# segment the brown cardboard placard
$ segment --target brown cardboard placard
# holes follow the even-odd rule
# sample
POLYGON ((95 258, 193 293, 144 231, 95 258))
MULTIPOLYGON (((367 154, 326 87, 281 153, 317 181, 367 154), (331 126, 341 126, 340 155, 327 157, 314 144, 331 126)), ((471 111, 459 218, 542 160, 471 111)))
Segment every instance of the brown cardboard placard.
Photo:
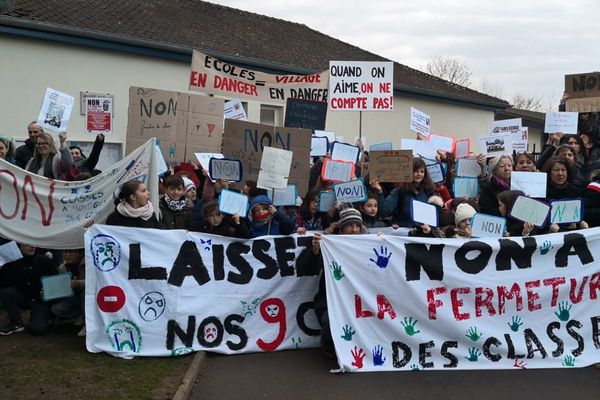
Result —
POLYGON ((382 150, 378 151, 373 151, 369 152, 369 161, 368 165, 369 179, 376 179, 380 182, 412 182, 413 178, 413 156, 411 150, 382 150))
POLYGON ((588 98, 579 98, 567 99, 565 106, 565 111, 570 112, 577 112, 581 113, 590 112, 600 112, 600 97, 590 97, 588 98))
POLYGON ((565 75, 565 91, 569 98, 583 98, 600 96, 600 72, 592 72, 588 73, 565 75))

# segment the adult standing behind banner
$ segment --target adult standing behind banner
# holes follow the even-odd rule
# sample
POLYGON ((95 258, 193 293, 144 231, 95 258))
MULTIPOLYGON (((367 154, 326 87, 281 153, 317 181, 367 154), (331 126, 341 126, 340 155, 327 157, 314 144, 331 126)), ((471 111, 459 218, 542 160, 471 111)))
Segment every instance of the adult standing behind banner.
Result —
POLYGON ((29 160, 33 157, 35 153, 36 141, 38 135, 44 132, 42 128, 38 125, 36 121, 32 121, 27 127, 28 133, 29 138, 25 140, 25 144, 17 148, 15 154, 15 164, 21 168, 25 169, 25 167, 29 160))
POLYGON ((75 165, 79 172, 80 173, 89 173, 93 176, 97 175, 102 172, 95 169, 98 162, 100 154, 103 148, 105 137, 103 134, 98 134, 96 138, 89 157, 86 157, 79 146, 70 146, 70 151, 75 165))
POLYGON ((145 184, 136 180, 132 180, 122 184, 118 197, 115 201, 115 211, 109 215, 106 221, 106 225, 112 225, 128 227, 147 228, 153 228, 160 229, 161 226, 154 212, 153 206, 149 200, 150 194, 145 184))
POLYGON ((13 164, 15 163, 14 154, 14 148, 12 140, 7 137, 3 136, 0 135, 0 158, 5 160, 13 164))
POLYGON ((27 163, 25 169, 30 172, 52 179, 65 180, 73 164, 73 160, 68 146, 66 145, 67 133, 62 131, 59 135, 60 146, 57 152, 52 135, 42 132, 36 137, 36 150, 34 156, 27 163))
MULTIPOLYGON (((314 309, 322 329, 321 334, 321 346, 324 352, 329 356, 334 357, 334 343, 331 335, 326 295, 325 279, 324 274, 324 265, 320 247, 321 234, 316 232, 313 237, 311 245, 304 250, 299 256, 296 263, 298 270, 309 271, 320 270, 319 289, 314 299, 314 309)), ((346 235, 355 234, 365 234, 369 232, 363 224, 362 218, 360 212, 352 207, 350 203, 344 203, 340 205, 339 214, 339 220, 333 223, 325 230, 324 234, 342 234, 346 235)), ((334 274, 340 273, 336 265, 329 266, 334 274)))
POLYGON ((510 182, 513 165, 512 159, 509 155, 501 154, 494 157, 489 161, 488 167, 488 182, 481 186, 479 201, 480 211, 483 213, 496 216, 501 216, 497 196, 501 191, 510 190, 510 182))

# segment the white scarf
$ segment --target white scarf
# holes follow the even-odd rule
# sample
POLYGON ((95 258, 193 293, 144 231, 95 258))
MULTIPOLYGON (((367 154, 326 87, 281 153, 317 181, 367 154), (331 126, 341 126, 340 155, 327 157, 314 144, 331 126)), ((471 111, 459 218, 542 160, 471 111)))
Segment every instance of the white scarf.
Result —
POLYGON ((146 221, 150 219, 154 215, 154 210, 152 204, 148 201, 146 205, 142 207, 137 208, 133 208, 127 201, 121 201, 116 208, 119 213, 126 217, 135 218, 140 218, 146 221))

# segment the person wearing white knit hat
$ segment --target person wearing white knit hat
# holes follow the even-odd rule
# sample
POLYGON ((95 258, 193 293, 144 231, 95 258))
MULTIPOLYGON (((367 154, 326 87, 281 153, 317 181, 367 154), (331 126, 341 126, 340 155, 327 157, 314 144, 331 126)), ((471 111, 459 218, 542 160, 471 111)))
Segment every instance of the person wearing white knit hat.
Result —
POLYGON ((471 221, 476 211, 472 206, 467 203, 462 203, 458 205, 455 214, 456 238, 470 238, 472 234, 471 225, 471 221))

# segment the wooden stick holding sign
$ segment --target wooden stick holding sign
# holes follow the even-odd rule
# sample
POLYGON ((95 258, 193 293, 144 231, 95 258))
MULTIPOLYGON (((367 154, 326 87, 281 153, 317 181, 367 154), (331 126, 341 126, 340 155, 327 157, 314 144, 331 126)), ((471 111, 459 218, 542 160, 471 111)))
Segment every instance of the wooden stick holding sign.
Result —
POLYGON ((292 161, 293 152, 277 148, 265 146, 263 150, 259 174, 258 173, 257 187, 265 189, 278 189, 282 190, 287 188, 288 179, 292 161))
POLYGON ((413 199, 411 202, 411 209, 410 207, 412 221, 417 224, 426 224, 432 227, 437 227, 439 223, 439 212, 438 208, 434 205, 413 199))
POLYGON ((324 160, 321 173, 321 179, 334 182, 345 182, 351 180, 355 177, 355 163, 351 162, 340 161, 334 160, 328 158, 324 160))
POLYGON ((544 226, 550 209, 549 205, 543 202, 525 196, 519 195, 516 199, 510 212, 510 216, 524 222, 529 222, 538 227, 544 226))
POLYGON ((583 203, 581 199, 570 199, 566 200, 555 200, 550 203, 551 210, 550 213, 550 223, 563 224, 577 223, 582 221, 583 215, 583 203))
POLYGON ((236 182, 241 182, 243 174, 242 164, 240 160, 232 160, 224 158, 211 158, 209 162, 209 176, 213 179, 219 179, 236 182))
POLYGON ((333 189, 335 196, 337 203, 346 202, 363 202, 367 200, 367 192, 362 177, 354 180, 346 182, 337 183, 333 184, 333 189))

